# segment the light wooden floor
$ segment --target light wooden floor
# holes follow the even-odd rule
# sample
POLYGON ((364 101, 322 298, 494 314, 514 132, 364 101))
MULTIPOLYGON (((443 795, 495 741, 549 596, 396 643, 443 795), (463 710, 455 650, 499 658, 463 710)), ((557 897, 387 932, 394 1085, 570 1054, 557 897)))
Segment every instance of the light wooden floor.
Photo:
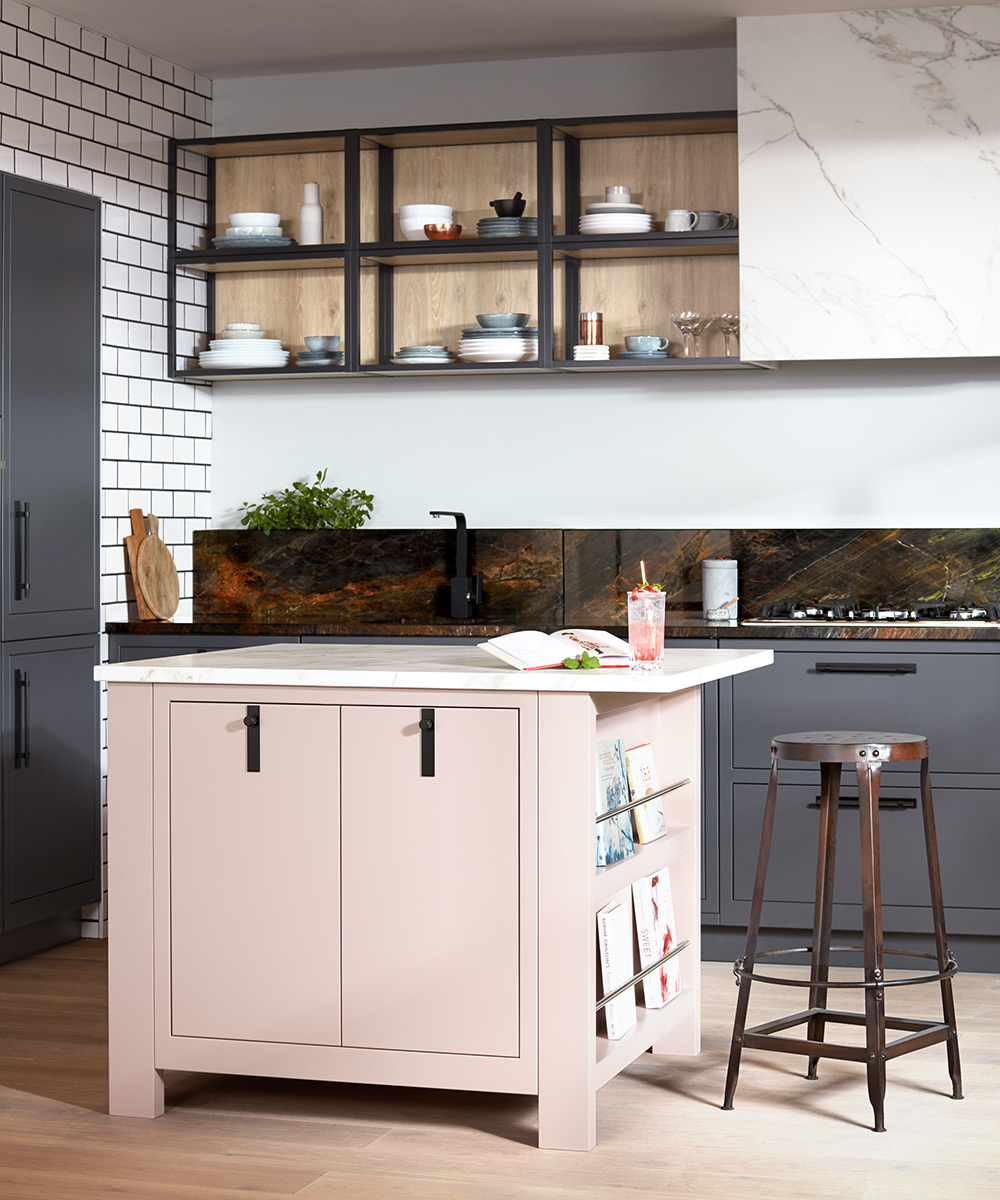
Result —
MULTIPOLYGON (((168 1074, 166 1116, 155 1121, 107 1117, 105 943, 82 941, 0 969, 0 1197, 4 1200, 220 1200, 237 1195, 262 1200, 280 1197, 423 1200, 520 1197, 665 1197, 776 1200, 997 1200, 1000 1195, 1000 975, 960 975, 956 981, 966 1100, 951 1101, 943 1047, 933 1047, 889 1063, 885 1134, 873 1134, 862 1067, 823 1060, 816 1083, 802 1079, 804 1059, 746 1053, 734 1112, 719 1110, 736 989, 728 965, 705 965, 705 1049, 699 1058, 654 1060, 650 1055, 603 1088, 598 1101, 598 1148, 588 1155, 534 1149, 536 1106, 530 1098, 190 1075, 168 1074)), ((756 985, 751 1021, 799 1008, 800 991, 756 985)), ((936 1017, 938 988, 931 985, 894 991, 895 1013, 936 1017)))

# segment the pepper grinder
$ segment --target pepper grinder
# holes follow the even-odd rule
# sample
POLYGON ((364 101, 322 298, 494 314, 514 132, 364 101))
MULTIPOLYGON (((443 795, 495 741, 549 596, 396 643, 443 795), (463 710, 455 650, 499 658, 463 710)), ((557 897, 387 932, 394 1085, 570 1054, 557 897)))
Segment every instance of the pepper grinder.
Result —
POLYGON ((312 181, 304 183, 303 192, 303 202, 299 211, 299 244, 321 244, 323 240, 323 211, 319 201, 319 186, 317 182, 312 181))

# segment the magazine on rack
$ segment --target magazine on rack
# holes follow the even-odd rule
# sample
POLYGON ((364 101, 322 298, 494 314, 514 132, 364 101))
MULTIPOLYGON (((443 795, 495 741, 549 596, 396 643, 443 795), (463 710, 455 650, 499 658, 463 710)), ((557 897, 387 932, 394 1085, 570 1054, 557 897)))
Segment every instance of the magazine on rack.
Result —
POLYGON ((586 629, 566 629, 549 634, 538 631, 522 631, 501 635, 479 644, 481 648, 520 670, 531 670, 561 667, 566 658, 579 658, 583 651, 598 658, 600 667, 629 667, 628 643, 612 634, 600 630, 586 629))

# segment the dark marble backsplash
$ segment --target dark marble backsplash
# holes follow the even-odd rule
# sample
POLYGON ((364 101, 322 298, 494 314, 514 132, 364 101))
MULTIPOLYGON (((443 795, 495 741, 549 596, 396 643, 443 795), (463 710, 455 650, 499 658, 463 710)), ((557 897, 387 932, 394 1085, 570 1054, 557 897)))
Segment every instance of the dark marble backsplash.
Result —
MULTIPOLYGON (((973 601, 1000 600, 1000 529, 762 530, 469 530, 470 570, 484 572, 484 600, 472 622, 497 624, 625 626, 625 594, 639 579, 639 562, 644 559, 648 578, 666 589, 669 612, 701 614, 701 559, 718 556, 739 560, 740 617, 757 616, 764 602, 784 598, 820 599, 849 596, 900 602, 937 599, 973 601)), ((305 621, 449 623, 449 580, 455 572, 455 530, 376 530, 277 532, 267 536, 239 530, 209 530, 194 534, 194 611, 197 618, 248 618, 260 622, 305 621)))

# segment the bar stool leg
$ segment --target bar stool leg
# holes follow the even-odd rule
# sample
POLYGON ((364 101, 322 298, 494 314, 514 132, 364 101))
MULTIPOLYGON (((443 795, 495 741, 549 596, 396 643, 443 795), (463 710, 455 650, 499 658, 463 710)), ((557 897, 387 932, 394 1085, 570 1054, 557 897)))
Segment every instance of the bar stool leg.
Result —
MULTIPOLYGON (((929 774, 929 761, 925 757, 921 762, 920 785, 932 910, 937 957, 940 972, 946 970, 950 960, 947 944, 931 786, 929 774)), ((943 1017, 950 1030, 947 1046, 949 1072, 953 1087, 953 1098, 962 1100, 963 1096, 955 1009, 951 977, 940 980, 942 996, 943 1017)))
MULTIPOLYGON (((880 764, 858 762, 857 769, 860 804, 862 901, 865 982, 881 984, 884 978, 880 875, 878 806, 880 764)), ((868 1091, 874 1114, 874 1131, 884 1132, 884 1100, 886 1076, 884 990, 882 986, 865 988, 865 1015, 868 1091)))
MULTIPOLYGON (((777 791, 777 748, 772 746, 770 771, 754 887, 742 966, 749 971, 753 971, 761 920, 764 891, 775 815, 777 791)), ((743 1039, 748 1008, 751 980, 742 976, 739 980, 739 988, 727 1075, 723 1110, 731 1110, 738 1079, 743 1039)))
MULTIPOLYGON (((821 763, 820 823, 819 827, 811 975, 820 984, 809 989, 809 1005, 811 1009, 824 1009, 827 1005, 828 989, 822 984, 828 981, 837 834, 837 825, 841 772, 841 764, 821 763)), ((809 1041, 823 1041, 826 1021, 822 1016, 812 1016, 808 1022, 807 1037, 809 1041)), ((816 1079, 819 1057, 809 1057, 807 1079, 816 1079)))

